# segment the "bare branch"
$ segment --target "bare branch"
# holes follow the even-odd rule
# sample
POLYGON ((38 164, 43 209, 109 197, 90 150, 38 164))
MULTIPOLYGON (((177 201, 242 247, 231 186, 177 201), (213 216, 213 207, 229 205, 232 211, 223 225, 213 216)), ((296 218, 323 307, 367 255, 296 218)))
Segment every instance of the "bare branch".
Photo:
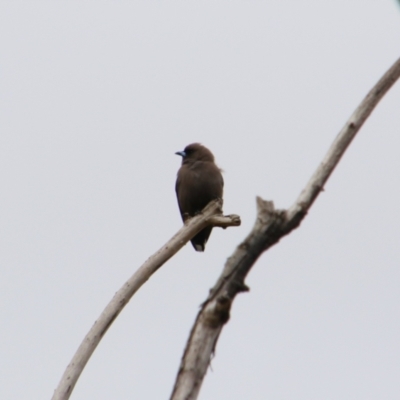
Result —
POLYGON ((400 74, 400 58, 393 65, 378 82, 367 95, 346 123, 335 139, 333 143, 319 166, 311 178, 293 206, 288 211, 288 220, 292 219, 297 212, 304 213, 309 209, 333 171, 339 162, 345 151, 365 121, 382 98, 398 79, 400 74))
POLYGON ((215 200, 206 206, 202 213, 188 220, 182 228, 159 250, 144 263, 120 289, 114 296, 90 330, 79 347, 63 375, 59 384, 53 395, 52 400, 68 400, 77 381, 86 364, 104 335, 113 322, 138 289, 168 260, 176 253, 191 239, 204 228, 210 225, 224 228, 232 226, 239 226, 241 222, 239 216, 235 215, 224 216, 221 214, 222 200, 215 200))
POLYGON ((293 230, 298 227, 351 142, 363 124, 380 100, 400 76, 400 58, 395 63, 368 94, 350 118, 338 135, 321 163, 294 204, 287 210, 275 210, 273 203, 257 198, 257 217, 254 227, 248 236, 236 249, 231 257, 227 260, 221 275, 200 310, 190 334, 181 362, 173 391, 170 400, 196 400, 220 334, 224 324, 228 321, 230 309, 235 296, 240 292, 248 290, 245 281, 246 276, 260 255, 293 230))

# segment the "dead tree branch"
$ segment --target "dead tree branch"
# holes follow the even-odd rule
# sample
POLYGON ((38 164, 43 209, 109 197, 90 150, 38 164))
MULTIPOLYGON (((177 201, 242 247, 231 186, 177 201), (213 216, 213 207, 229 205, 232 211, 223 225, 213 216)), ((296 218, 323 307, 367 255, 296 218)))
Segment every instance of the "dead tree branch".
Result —
POLYGON ((283 237, 298 227, 319 194, 349 145, 365 121, 382 98, 400 76, 400 59, 398 59, 368 94, 347 122, 334 141, 323 160, 294 204, 287 210, 275 210, 273 203, 257 197, 257 218, 253 229, 244 241, 237 247, 232 256, 228 259, 220 276, 200 310, 190 334, 181 362, 173 391, 170 400, 196 400, 223 326, 228 320, 233 300, 237 294, 248 289, 245 283, 245 278, 252 267, 261 254, 275 244, 283 237))
POLYGON ((191 239, 204 228, 211 225, 215 227, 220 227, 224 228, 232 226, 239 226, 241 222, 239 216, 235 215, 222 216, 222 200, 215 200, 207 205, 203 212, 187 221, 183 227, 160 249, 146 261, 118 291, 99 317, 90 330, 79 347, 65 371, 57 388, 54 393, 52 400, 68 400, 75 385, 86 364, 104 335, 113 322, 138 289, 167 261, 176 253, 191 239))

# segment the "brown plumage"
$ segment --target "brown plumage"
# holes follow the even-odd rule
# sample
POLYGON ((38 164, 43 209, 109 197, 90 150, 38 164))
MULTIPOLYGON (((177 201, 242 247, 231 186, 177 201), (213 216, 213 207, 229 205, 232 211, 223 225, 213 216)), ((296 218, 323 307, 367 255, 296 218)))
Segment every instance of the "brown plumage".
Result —
MULTIPOLYGON (((220 170, 214 162, 214 157, 210 150, 198 143, 194 143, 189 145, 183 150, 174 154, 182 156, 182 164, 177 174, 176 191, 179 207, 183 221, 201 212, 206 205, 211 201, 217 198, 222 198, 223 192, 223 178, 220 170)), ((206 243, 212 231, 212 227, 207 227, 200 232, 191 240, 192 244, 196 251, 204 251, 206 243)))

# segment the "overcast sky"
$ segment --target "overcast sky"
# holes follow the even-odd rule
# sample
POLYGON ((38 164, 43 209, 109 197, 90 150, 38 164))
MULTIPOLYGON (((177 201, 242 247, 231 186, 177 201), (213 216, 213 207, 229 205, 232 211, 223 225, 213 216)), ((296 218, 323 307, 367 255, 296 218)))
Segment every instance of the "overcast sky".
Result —
MULTIPOLYGON (((139 291, 108 331, 87 366, 70 398, 77 400, 168 399, 186 340, 198 309, 222 269, 225 261, 255 223, 255 195, 274 201, 278 208, 290 207, 343 125, 369 90, 400 55, 400 8, 395 0, 158 2, 152 1, 38 1, 0 1, 0 322, 0 398, 7 400, 49 400, 78 345, 110 299, 134 271, 182 226, 173 188, 181 159, 173 154, 193 142, 201 142, 212 150, 220 167, 225 171, 225 212, 241 215, 242 227, 213 231, 204 254, 196 253, 189 243, 139 291)), ((215 356, 199 396, 203 400, 353 400, 400 399, 400 156, 400 81, 386 96, 363 127, 299 229, 262 256, 246 280, 252 291, 236 297, 231 318, 220 338, 215 356)))

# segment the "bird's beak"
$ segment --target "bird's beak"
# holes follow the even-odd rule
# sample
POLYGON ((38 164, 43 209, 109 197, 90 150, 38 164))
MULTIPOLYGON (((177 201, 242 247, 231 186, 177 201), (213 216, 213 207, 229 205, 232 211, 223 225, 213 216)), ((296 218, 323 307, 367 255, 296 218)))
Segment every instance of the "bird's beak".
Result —
POLYGON ((185 151, 179 151, 175 153, 175 154, 180 156, 184 158, 185 156, 186 158, 186 154, 185 151))

